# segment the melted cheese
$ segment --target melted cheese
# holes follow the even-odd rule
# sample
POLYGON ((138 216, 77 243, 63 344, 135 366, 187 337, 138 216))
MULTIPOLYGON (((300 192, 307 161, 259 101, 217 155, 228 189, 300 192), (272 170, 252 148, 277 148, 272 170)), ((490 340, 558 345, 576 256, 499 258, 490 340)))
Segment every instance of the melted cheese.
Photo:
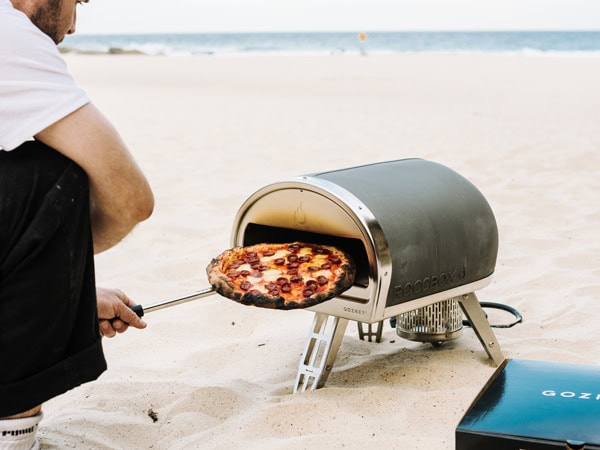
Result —
POLYGON ((262 278, 267 282, 275 282, 278 278, 282 276, 282 271, 281 271, 277 269, 269 269, 263 272, 262 273, 262 278))
MULTIPOLYGON (((241 282, 245 280, 251 283, 251 287, 247 290, 257 290, 267 296, 268 291, 264 285, 274 282, 279 278, 283 276, 289 280, 288 269, 287 265, 290 252, 288 249, 279 249, 273 255, 265 256, 259 254, 260 260, 260 264, 269 266, 269 269, 260 272, 261 276, 257 277, 251 275, 257 271, 248 263, 242 264, 235 269, 237 271, 248 271, 250 275, 243 277, 236 277, 235 282, 238 286, 241 282), (281 258, 285 259, 285 264, 281 265, 275 265, 274 261, 281 258)), ((292 295, 299 297, 309 280, 316 280, 319 276, 323 276, 329 281, 335 278, 335 274, 329 269, 318 270, 311 272, 307 270, 308 267, 315 266, 320 268, 322 264, 329 261, 329 254, 313 254, 313 249, 309 247, 303 247, 295 254, 299 257, 310 255, 312 260, 305 262, 295 261, 298 265, 298 272, 303 278, 303 284, 292 283, 292 295)), ((334 272, 339 273, 339 267, 334 272)))

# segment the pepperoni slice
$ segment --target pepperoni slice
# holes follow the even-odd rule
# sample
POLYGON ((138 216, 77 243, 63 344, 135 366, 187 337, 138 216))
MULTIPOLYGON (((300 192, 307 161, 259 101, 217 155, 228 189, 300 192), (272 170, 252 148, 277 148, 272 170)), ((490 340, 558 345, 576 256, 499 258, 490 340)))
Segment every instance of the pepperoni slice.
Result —
POLYGON ((278 277, 276 281, 277 285, 283 285, 289 283, 289 280, 285 277, 278 277))
POLYGON ((298 270, 296 269, 291 269, 287 271, 287 274, 291 276, 295 276, 298 275, 298 270))
POLYGON ((338 257, 334 255, 330 255, 329 258, 328 258, 331 263, 335 264, 339 264, 341 263, 341 259, 338 257))
POLYGON ((291 263, 293 263, 299 260, 299 257, 295 254, 291 254, 287 256, 287 260, 291 263))
POLYGON ((275 253, 275 251, 269 250, 265 251, 264 250, 263 255, 264 257, 273 256, 275 253))
POLYGON ((273 261, 275 265, 281 265, 285 264, 285 259, 283 258, 277 258, 273 261))
POLYGON ((321 275, 316 278, 316 282, 320 285, 324 285, 328 283, 328 278, 323 275, 321 275))
POLYGON ((309 297, 314 294, 314 291, 311 289, 307 288, 303 290, 302 293, 304 297, 309 297))
POLYGON ((305 256, 300 256, 297 258, 298 262, 304 263, 307 262, 311 261, 311 256, 307 255, 303 255, 305 256))
POLYGON ((278 289, 268 290, 268 295, 272 296, 274 297, 279 295, 279 291, 278 289))
POLYGON ((316 290, 318 287, 318 283, 314 280, 311 279, 306 282, 306 287, 310 289, 316 290))
POLYGON ((250 271, 246 270, 242 270, 241 272, 240 270, 240 275, 245 277, 249 275, 250 275, 250 271))
POLYGON ((249 281, 245 280, 240 283, 240 289, 245 290, 243 291, 248 291, 252 285, 249 281))
POLYGON ((332 266, 332 264, 328 262, 326 262, 321 265, 321 269, 326 270, 330 269, 332 266))
POLYGON ((265 288, 269 291, 276 289, 278 287, 276 283, 271 282, 267 284, 266 283, 265 288))
POLYGON ((281 285, 281 287, 280 288, 282 293, 287 293, 291 292, 292 288, 291 284, 289 283, 288 283, 281 285))
POLYGON ((303 280, 302 276, 298 275, 295 275, 290 277, 290 282, 296 284, 300 284, 304 281, 303 280))
POLYGON ((307 269, 309 272, 314 272, 319 270, 319 267, 315 266, 311 266, 307 267, 307 269))
POLYGON ((292 262, 287 264, 288 269, 297 269, 299 267, 299 263, 295 262, 292 262))

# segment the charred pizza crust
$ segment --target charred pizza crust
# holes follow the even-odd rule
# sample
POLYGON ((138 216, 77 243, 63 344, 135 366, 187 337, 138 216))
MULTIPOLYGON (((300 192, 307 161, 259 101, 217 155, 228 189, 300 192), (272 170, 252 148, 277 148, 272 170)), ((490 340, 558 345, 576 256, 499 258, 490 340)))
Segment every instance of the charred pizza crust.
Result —
POLYGON ((296 242, 281 244, 258 244, 247 247, 237 247, 227 250, 210 262, 206 269, 209 282, 220 295, 246 305, 285 310, 310 307, 339 295, 353 285, 355 273, 355 264, 347 254, 332 246, 296 242))

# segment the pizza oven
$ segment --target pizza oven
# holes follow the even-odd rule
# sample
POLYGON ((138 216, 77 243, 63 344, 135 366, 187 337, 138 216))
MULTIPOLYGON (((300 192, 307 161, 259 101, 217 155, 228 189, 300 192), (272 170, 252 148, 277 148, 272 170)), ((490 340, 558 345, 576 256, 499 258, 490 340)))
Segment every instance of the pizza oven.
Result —
POLYGON ((311 308, 315 315, 300 364, 294 391, 323 386, 331 370, 348 322, 357 321, 360 337, 380 340, 383 321, 388 318, 396 324, 398 335, 413 340, 438 343, 459 337, 464 313, 491 359, 497 364, 505 359, 474 292, 489 284, 495 268, 498 246, 498 232, 493 212, 480 191, 462 176, 444 165, 421 159, 404 159, 300 176, 265 186, 254 193, 240 207, 233 224, 231 244, 245 246, 263 242, 284 242, 301 241, 335 246, 349 253, 355 261, 357 269, 354 286, 339 296, 311 308))

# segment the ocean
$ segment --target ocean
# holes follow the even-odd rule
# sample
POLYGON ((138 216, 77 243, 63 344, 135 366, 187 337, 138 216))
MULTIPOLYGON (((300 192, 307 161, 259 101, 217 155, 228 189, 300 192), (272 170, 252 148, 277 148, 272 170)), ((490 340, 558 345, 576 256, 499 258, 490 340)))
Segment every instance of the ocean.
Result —
POLYGON ((60 47, 63 52, 96 53, 136 53, 152 55, 211 55, 278 54, 380 54, 425 52, 442 53, 483 53, 557 55, 600 56, 600 32, 594 31, 512 32, 380 32, 362 33, 340 32, 274 33, 147 34, 91 35, 69 35, 60 47))

